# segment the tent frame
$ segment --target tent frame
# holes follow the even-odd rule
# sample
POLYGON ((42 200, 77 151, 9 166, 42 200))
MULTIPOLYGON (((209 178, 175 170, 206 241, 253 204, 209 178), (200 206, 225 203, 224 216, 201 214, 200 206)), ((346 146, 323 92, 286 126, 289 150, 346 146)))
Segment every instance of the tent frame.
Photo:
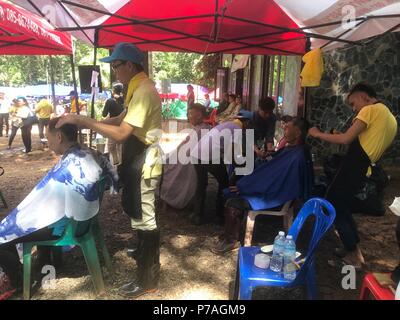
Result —
MULTIPOLYGON (((288 41, 292 41, 295 39, 286 40, 280 40, 257 44, 249 43, 241 40, 247 40, 281 34, 287 32, 299 33, 302 37, 296 38, 296 40, 307 38, 313 38, 326 40, 330 41, 322 46, 322 48, 333 42, 340 42, 359 46, 362 45, 362 41, 352 41, 340 38, 352 30, 347 30, 336 37, 327 36, 305 31, 307 29, 316 29, 322 27, 337 25, 341 24, 343 20, 330 22, 312 26, 296 28, 290 28, 274 25, 264 23, 227 15, 225 15, 226 8, 222 8, 223 14, 218 12, 218 0, 215 0, 215 12, 212 14, 174 17, 165 19, 139 20, 120 15, 103 10, 90 7, 81 3, 77 3, 67 0, 57 0, 57 2, 72 19, 77 26, 65 28, 56 28, 60 31, 82 31, 94 46, 96 46, 84 31, 87 30, 102 30, 106 32, 110 32, 132 38, 141 41, 132 43, 139 44, 148 44, 153 43, 181 51, 200 53, 205 53, 165 43, 169 41, 182 40, 188 38, 194 39, 208 43, 219 43, 232 42, 242 46, 227 48, 228 49, 206 52, 210 54, 252 48, 260 48, 272 50, 286 54, 293 54, 298 55, 298 53, 272 47, 267 45, 282 43, 288 41), (253 25, 277 29, 277 32, 272 32, 250 36, 232 38, 228 39, 218 38, 219 26, 221 19, 228 19, 253 25), (210 37, 206 35, 194 35, 170 28, 157 25, 154 23, 206 18, 210 18, 214 16, 214 23, 212 35, 210 37), (72 17, 64 5, 70 5, 93 12, 100 13, 112 17, 128 21, 125 23, 119 23, 106 25, 80 26, 72 17), (106 30, 109 28, 129 25, 141 25, 177 34, 182 37, 165 39, 149 40, 143 38, 132 36, 126 33, 118 33, 115 31, 106 30)), ((394 14, 392 15, 366 16, 356 18, 357 26, 372 19, 399 18, 400 14, 394 14)), ((400 24, 384 32, 383 35, 396 29, 400 26, 400 24)), ((39 8, 34 6, 37 11, 43 15, 39 8)), ((105 49, 113 45, 104 45, 105 49)), ((28 0, 31 5, 33 0, 28 0)))

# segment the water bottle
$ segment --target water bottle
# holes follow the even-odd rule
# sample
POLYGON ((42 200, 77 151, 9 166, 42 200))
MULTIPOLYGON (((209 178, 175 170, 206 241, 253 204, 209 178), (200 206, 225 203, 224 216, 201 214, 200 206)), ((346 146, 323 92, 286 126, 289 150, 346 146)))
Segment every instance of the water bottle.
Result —
POLYGON ((294 280, 296 277, 296 267, 294 263, 294 262, 296 258, 296 246, 292 236, 291 235, 287 235, 285 243, 283 257, 284 255, 284 263, 283 270, 284 278, 288 280, 294 280))
POLYGON ((276 237, 274 241, 273 250, 273 255, 270 264, 270 269, 275 272, 280 272, 282 271, 283 261, 283 255, 285 240, 285 233, 281 230, 276 237))

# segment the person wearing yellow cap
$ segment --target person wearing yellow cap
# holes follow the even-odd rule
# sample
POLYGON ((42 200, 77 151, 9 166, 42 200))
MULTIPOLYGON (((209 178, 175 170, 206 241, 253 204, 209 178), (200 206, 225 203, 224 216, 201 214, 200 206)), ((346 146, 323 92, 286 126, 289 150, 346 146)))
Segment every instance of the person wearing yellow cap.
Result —
POLYGON ((137 266, 137 278, 122 286, 118 291, 123 295, 131 298, 157 291, 160 271, 160 236, 155 217, 155 191, 161 175, 161 153, 158 146, 158 139, 161 134, 161 100, 153 82, 144 72, 143 65, 144 55, 135 45, 127 43, 118 43, 109 57, 101 59, 101 61, 110 63, 117 79, 128 88, 125 98, 126 111, 122 112, 119 116, 99 121, 80 115, 71 114, 64 117, 58 122, 58 126, 68 123, 76 124, 82 128, 89 128, 119 143, 123 143, 122 158, 122 163, 118 170, 123 185, 122 196, 122 205, 124 212, 130 216, 132 228, 138 231, 138 245, 135 255, 137 266))

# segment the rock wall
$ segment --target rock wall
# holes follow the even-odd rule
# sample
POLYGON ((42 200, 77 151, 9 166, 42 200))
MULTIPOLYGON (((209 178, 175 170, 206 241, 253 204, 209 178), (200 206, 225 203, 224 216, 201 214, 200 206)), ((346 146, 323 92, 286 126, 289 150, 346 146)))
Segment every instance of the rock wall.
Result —
MULTIPOLYGON (((309 90, 309 101, 307 106, 306 115, 311 124, 319 127, 326 132, 335 129, 343 132, 349 127, 354 116, 350 107, 345 104, 346 95, 351 87, 359 81, 366 81, 374 87, 378 94, 379 99, 389 107, 400 125, 400 33, 390 33, 383 37, 367 40, 360 46, 352 46, 335 50, 324 54, 324 61, 325 69, 320 86, 309 90)), ((345 151, 345 147, 336 146, 314 139, 308 139, 317 160, 336 152, 345 151)), ((385 163, 391 163, 398 162, 400 155, 400 137, 398 133, 393 144, 383 156, 385 163)))

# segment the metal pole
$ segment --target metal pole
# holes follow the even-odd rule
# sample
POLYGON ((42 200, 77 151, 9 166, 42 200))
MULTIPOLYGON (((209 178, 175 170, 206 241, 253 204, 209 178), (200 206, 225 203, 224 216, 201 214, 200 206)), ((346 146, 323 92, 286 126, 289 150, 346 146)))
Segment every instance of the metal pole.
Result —
POLYGON ((55 87, 54 70, 53 59, 52 55, 49 55, 50 65, 50 70, 51 88, 52 94, 53 110, 55 107, 56 100, 55 95, 55 87))
MULTIPOLYGON (((307 106, 309 102, 309 91, 308 87, 304 87, 304 106, 303 111, 301 116, 307 119, 307 106)), ((311 50, 311 42, 309 37, 307 37, 306 44, 306 46, 305 51, 308 52, 311 50)), ((302 68, 304 67, 304 63, 302 61, 302 68)))
MULTIPOLYGON (((72 77, 74 91, 75 95, 75 99, 77 107, 77 113, 78 115, 80 111, 78 105, 78 99, 77 88, 77 84, 75 72, 75 66, 74 59, 73 55, 70 55, 70 61, 72 77)), ((79 137, 78 137, 80 144, 83 144, 83 139, 81 129, 78 129, 78 133, 79 137)))
MULTIPOLYGON (((98 29, 95 30, 94 41, 94 55, 93 66, 93 70, 95 70, 97 58, 97 54, 98 36, 98 29)), ((95 117, 94 106, 95 94, 92 88, 91 112, 91 115, 89 116, 93 119, 95 117)), ((92 129, 90 129, 89 144, 90 149, 92 146, 92 129)))

